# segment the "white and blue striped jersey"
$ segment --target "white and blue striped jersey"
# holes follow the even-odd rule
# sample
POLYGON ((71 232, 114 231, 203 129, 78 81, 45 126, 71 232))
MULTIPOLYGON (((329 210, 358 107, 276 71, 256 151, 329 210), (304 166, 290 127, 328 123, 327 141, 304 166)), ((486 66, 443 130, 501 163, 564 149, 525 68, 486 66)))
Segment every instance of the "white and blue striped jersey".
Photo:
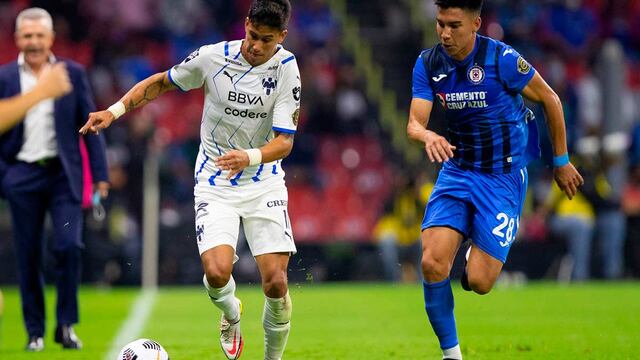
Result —
POLYGON ((206 190, 218 187, 234 187, 261 182, 266 180, 280 182, 285 178, 280 164, 280 160, 248 167, 231 179, 225 179, 228 173, 216 167, 213 160, 233 149, 241 150, 262 147, 274 137, 274 132, 295 134, 298 121, 301 83, 297 63, 293 54, 279 45, 273 57, 263 64, 253 67, 241 55, 241 40, 202 46, 181 63, 171 68, 169 72, 169 78, 174 85, 185 91, 205 86, 205 96, 201 127, 201 143, 194 170, 196 189, 206 190))

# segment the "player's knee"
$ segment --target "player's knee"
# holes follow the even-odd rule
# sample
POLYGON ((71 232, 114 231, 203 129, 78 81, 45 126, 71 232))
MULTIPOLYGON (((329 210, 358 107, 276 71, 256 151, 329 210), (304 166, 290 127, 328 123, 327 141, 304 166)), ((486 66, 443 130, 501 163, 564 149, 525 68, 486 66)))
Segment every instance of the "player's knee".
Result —
POLYGON ((231 268, 228 269, 224 266, 214 263, 205 265, 205 274, 207 281, 211 287, 216 288, 220 288, 226 285, 229 281, 231 274, 231 268))
POLYGON ((263 289, 264 293, 267 297, 274 298, 280 298, 286 295, 288 287, 287 281, 287 277, 285 272, 277 272, 268 276, 263 279, 263 289))
POLYGON ((443 280, 447 278, 449 274, 449 266, 446 261, 437 258, 425 252, 422 259, 422 269, 423 275, 425 280, 429 282, 438 282, 443 280))
POLYGON ((493 282, 487 279, 480 276, 473 276, 469 273, 468 282, 469 280, 469 285, 474 292, 480 295, 484 295, 490 292, 493 286, 493 282))
POLYGON ((474 285, 470 284, 470 286, 474 292, 480 295, 484 295, 489 293, 490 292, 492 288, 491 286, 481 285, 474 285))

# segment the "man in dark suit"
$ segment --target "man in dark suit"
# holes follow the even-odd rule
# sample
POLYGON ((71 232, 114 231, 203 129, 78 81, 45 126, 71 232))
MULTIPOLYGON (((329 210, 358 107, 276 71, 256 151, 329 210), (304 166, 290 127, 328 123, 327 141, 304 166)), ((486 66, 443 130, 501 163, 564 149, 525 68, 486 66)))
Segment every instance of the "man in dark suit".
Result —
MULTIPOLYGON (((13 220, 13 230, 19 265, 19 277, 23 315, 29 338, 26 349, 30 351, 39 351, 44 348, 45 312, 43 287, 44 283, 42 265, 45 213, 49 212, 53 229, 52 249, 56 264, 55 277, 58 297, 56 312, 57 322, 55 340, 65 348, 80 349, 82 344, 71 326, 78 322, 78 308, 77 291, 80 278, 82 217, 81 198, 83 183, 83 173, 78 131, 90 112, 95 110, 86 74, 81 66, 71 61, 56 59, 50 50, 54 40, 52 20, 48 12, 37 7, 23 10, 17 17, 15 39, 20 52, 18 60, 0 67, 0 98, 5 98, 29 91, 35 84, 40 73, 55 62, 65 62, 73 88, 72 92, 56 100, 43 100, 31 109, 20 124, 0 137, 0 187, 10 206, 13 220)), ((107 171, 104 139, 99 136, 85 136, 96 191, 104 198, 108 192, 107 171)))

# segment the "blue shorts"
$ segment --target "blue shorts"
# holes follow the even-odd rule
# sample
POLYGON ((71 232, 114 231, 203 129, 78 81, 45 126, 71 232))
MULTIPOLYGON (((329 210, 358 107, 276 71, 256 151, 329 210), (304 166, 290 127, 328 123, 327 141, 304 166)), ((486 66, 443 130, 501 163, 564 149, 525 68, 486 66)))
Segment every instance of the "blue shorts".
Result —
POLYGON ((441 170, 427 206, 422 224, 422 230, 431 227, 449 227, 459 232, 472 240, 473 244, 503 263, 505 262, 510 248, 515 238, 519 223, 520 216, 525 199, 528 180, 527 168, 523 168, 508 174, 490 174, 462 169, 450 162, 446 162, 441 170))

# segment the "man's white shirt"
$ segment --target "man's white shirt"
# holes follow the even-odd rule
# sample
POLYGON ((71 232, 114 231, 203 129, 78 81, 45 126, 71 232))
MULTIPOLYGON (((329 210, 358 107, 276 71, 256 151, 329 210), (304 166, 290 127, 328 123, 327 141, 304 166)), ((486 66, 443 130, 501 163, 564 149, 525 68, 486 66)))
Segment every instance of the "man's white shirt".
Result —
MULTIPOLYGON (((54 108, 54 99, 45 99, 33 106, 27 113, 24 120, 24 130, 22 147, 16 157, 19 160, 27 162, 34 162, 44 159, 58 156, 58 145, 56 139, 54 108)), ((21 93, 24 94, 32 90, 36 85, 37 81, 37 77, 24 59, 24 53, 20 52, 18 59, 20 78, 21 93)), ((56 58, 51 54, 48 62, 52 64, 56 62, 56 58)))
POLYGON ((284 173, 280 165, 280 160, 248 167, 230 180, 225 179, 228 173, 216 167, 213 160, 233 149, 240 150, 262 147, 274 137, 274 131, 292 134, 296 132, 299 114, 301 82, 296 60, 293 54, 279 46, 273 57, 262 65, 253 67, 244 59, 240 52, 242 40, 202 46, 181 63, 170 69, 169 76, 172 83, 184 91, 205 86, 205 98, 201 126, 201 143, 194 170, 196 189, 205 191, 251 184, 283 182, 284 173))

